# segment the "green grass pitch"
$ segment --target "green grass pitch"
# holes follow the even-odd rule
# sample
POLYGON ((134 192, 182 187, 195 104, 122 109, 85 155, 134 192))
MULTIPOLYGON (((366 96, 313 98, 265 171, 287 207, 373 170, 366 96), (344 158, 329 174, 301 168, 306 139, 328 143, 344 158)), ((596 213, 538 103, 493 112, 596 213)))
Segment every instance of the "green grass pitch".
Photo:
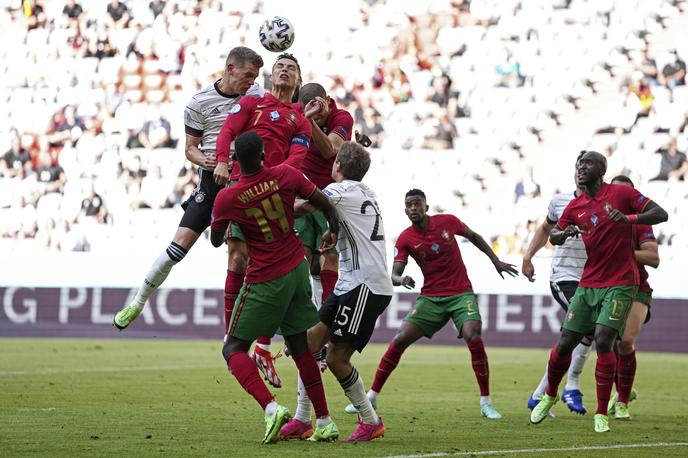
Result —
MULTIPOLYGON (((308 457, 415 455, 437 453, 471 456, 466 452, 496 450, 509 457, 518 449, 569 449, 560 451, 520 452, 514 456, 688 456, 686 445, 667 445, 650 448, 605 448, 625 444, 688 443, 688 420, 685 385, 688 375, 688 355, 639 353, 636 383, 640 398, 631 405, 632 422, 611 422, 612 433, 594 434, 591 414, 575 416, 560 402, 553 408, 556 418, 530 426, 525 401, 543 373, 548 351, 489 348, 493 403, 504 416, 499 422, 480 418, 477 388, 466 347, 415 346, 408 350, 383 392, 379 411, 387 427, 384 439, 361 444, 286 442, 265 447, 258 444, 264 432, 262 411, 227 371, 220 355, 220 344, 207 341, 17 339, 0 339, 0 456, 217 456, 246 457, 251 456, 308 457), (606 447, 598 450, 571 450, 572 447, 606 447)), ((347 401, 330 372, 323 374, 331 413, 344 436, 354 430, 354 418, 342 412, 347 401)), ((295 404, 295 369, 291 359, 282 357, 276 363, 285 387, 276 391, 278 401, 293 411, 295 404)), ((385 345, 371 345, 353 359, 368 388, 385 345)), ((586 407, 594 411, 594 356, 588 363, 582 376, 586 407)))

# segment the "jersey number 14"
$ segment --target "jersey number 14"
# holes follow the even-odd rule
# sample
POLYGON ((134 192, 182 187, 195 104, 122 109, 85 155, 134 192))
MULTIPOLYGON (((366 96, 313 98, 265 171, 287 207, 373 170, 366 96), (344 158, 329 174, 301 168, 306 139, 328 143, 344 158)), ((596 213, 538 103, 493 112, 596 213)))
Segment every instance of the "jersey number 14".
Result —
POLYGON ((274 235, 267 220, 278 221, 281 231, 286 234, 289 230, 288 220, 285 215, 284 208, 279 194, 273 194, 272 196, 260 201, 262 208, 249 208, 245 210, 246 215, 255 218, 256 221, 264 236, 266 242, 272 242, 274 239, 274 235))

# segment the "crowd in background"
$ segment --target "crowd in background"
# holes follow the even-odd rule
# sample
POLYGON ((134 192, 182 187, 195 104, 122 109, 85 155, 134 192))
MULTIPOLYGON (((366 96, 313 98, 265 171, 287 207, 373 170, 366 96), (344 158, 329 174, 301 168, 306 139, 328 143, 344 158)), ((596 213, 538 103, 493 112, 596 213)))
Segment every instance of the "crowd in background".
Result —
MULTIPOLYGON (((359 2, 290 2, 288 15, 296 27, 295 52, 303 70, 303 80, 321 82, 338 104, 352 112, 357 129, 372 138, 373 169, 369 178, 380 196, 388 233, 397 234, 408 224, 401 210, 401 196, 410 187, 425 188, 434 211, 451 211, 478 227, 499 254, 521 253, 554 192, 572 190, 573 160, 580 149, 597 149, 609 158, 609 177, 619 173, 630 175, 640 189, 670 211, 670 221, 658 228, 659 242, 677 256, 688 250, 685 232, 688 198, 686 151, 688 147, 686 68, 688 44, 664 38, 687 24, 686 2, 663 0, 487 0, 457 1, 367 0, 359 2), (557 134, 571 139, 568 150, 540 151, 557 134), (592 107, 587 125, 578 124, 576 114, 585 106, 592 107), (566 182, 553 169, 565 169, 566 182)), ((184 158, 183 108, 189 97, 219 76, 228 49, 239 44, 253 47, 267 62, 260 82, 263 86, 275 56, 258 47, 257 28, 277 1, 157 0, 142 2, 116 0, 14 1, 0 13, 0 247, 30 250, 96 251, 111 246, 151 243, 151 237, 161 237, 160 246, 168 242, 179 219, 178 206, 195 185, 195 170, 184 158), (166 225, 168 232, 149 229, 156 224, 166 225)))

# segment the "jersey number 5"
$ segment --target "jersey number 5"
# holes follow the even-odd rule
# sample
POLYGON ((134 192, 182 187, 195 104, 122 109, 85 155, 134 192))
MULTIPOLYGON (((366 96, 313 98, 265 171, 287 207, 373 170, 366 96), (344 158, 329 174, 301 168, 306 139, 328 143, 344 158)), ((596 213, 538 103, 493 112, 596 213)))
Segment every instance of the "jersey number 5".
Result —
POLYGON ((255 218, 258 225, 265 238, 266 243, 274 241, 274 235, 267 220, 278 221, 283 234, 289 232, 289 225, 284 212, 284 208, 280 197, 277 193, 270 197, 262 200, 260 203, 263 208, 249 208, 245 210, 246 215, 255 218))
POLYGON ((384 236, 378 233, 379 228, 380 224, 381 216, 377 205, 369 200, 365 200, 361 206, 361 214, 366 214, 366 210, 368 207, 372 207, 374 211, 375 215, 375 222, 370 238, 371 241, 379 241, 384 240, 384 236))

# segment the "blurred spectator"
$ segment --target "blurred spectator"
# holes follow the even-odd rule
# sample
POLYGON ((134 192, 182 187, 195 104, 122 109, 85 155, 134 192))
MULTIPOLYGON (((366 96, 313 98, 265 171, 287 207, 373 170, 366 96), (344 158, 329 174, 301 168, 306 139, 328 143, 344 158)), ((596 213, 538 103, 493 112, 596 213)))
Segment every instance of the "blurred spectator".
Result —
POLYGON ((502 87, 519 87, 524 85, 524 78, 520 73, 520 64, 514 57, 511 52, 504 50, 501 61, 495 67, 498 77, 496 85, 502 87))
POLYGON ((149 4, 149 8, 153 14, 155 19, 156 18, 163 12, 166 5, 166 1, 162 0, 152 0, 149 4))
POLYGON ((162 117, 159 111, 150 107, 146 114, 147 118, 140 131, 131 136, 126 144, 130 148, 142 147, 147 149, 162 148, 175 148, 177 142, 171 138, 171 125, 166 119, 162 117))
POLYGON ((28 30, 45 27, 47 20, 43 3, 36 0, 23 0, 22 5, 23 13, 28 23, 28 30))
POLYGON ((650 55, 648 47, 645 47, 642 52, 641 62, 640 63, 639 70, 642 71, 644 78, 652 85, 659 84, 658 79, 658 72, 655 59, 650 55))
POLYGON ((523 174, 521 178, 517 183, 514 190, 515 196, 515 202, 518 202, 522 197, 526 196, 530 197, 539 196, 541 191, 541 187, 534 179, 534 171, 532 167, 529 169, 527 174, 523 174))
POLYGON ((686 158, 686 154, 678 151, 676 139, 674 137, 666 148, 659 149, 657 152, 661 157, 660 170, 658 175, 650 181, 683 180, 688 170, 688 162, 686 158))
POLYGON ((660 82, 670 88, 672 88, 685 85, 686 65, 684 61, 680 59, 675 49, 671 54, 672 59, 663 67, 660 77, 660 82))
POLYGON ((23 169, 24 165, 31 160, 29 152, 23 148, 20 138, 17 135, 11 138, 11 145, 9 150, 4 154, 3 158, 9 168, 19 171, 23 169))
POLYGON ((118 0, 112 0, 107 7, 107 23, 113 28, 126 28, 129 23, 130 17, 128 9, 126 5, 118 0))
POLYGON ((112 57, 116 54, 116 50, 110 40, 107 28, 104 26, 99 26, 97 34, 93 35, 89 41, 85 56, 86 57, 95 57, 99 59, 112 57))
POLYGON ((63 147, 66 141, 70 141, 72 144, 76 145, 83 132, 86 130, 84 123, 76 117, 76 108, 72 105, 67 105, 58 115, 54 120, 55 125, 53 127, 54 132, 50 137, 50 142, 52 146, 63 147))
POLYGON ((36 173, 39 182, 45 185, 46 192, 59 192, 66 181, 66 176, 61 166, 53 163, 53 161, 50 155, 47 151, 41 151, 38 156, 36 173))
POLYGON ((98 223, 105 223, 108 213, 102 198, 96 191, 94 186, 92 186, 90 195, 83 200, 81 206, 82 215, 89 217, 94 217, 98 223))
POLYGON ((78 23, 80 18, 83 13, 83 9, 81 5, 74 0, 68 0, 63 8, 62 13, 64 15, 73 23, 78 23))

